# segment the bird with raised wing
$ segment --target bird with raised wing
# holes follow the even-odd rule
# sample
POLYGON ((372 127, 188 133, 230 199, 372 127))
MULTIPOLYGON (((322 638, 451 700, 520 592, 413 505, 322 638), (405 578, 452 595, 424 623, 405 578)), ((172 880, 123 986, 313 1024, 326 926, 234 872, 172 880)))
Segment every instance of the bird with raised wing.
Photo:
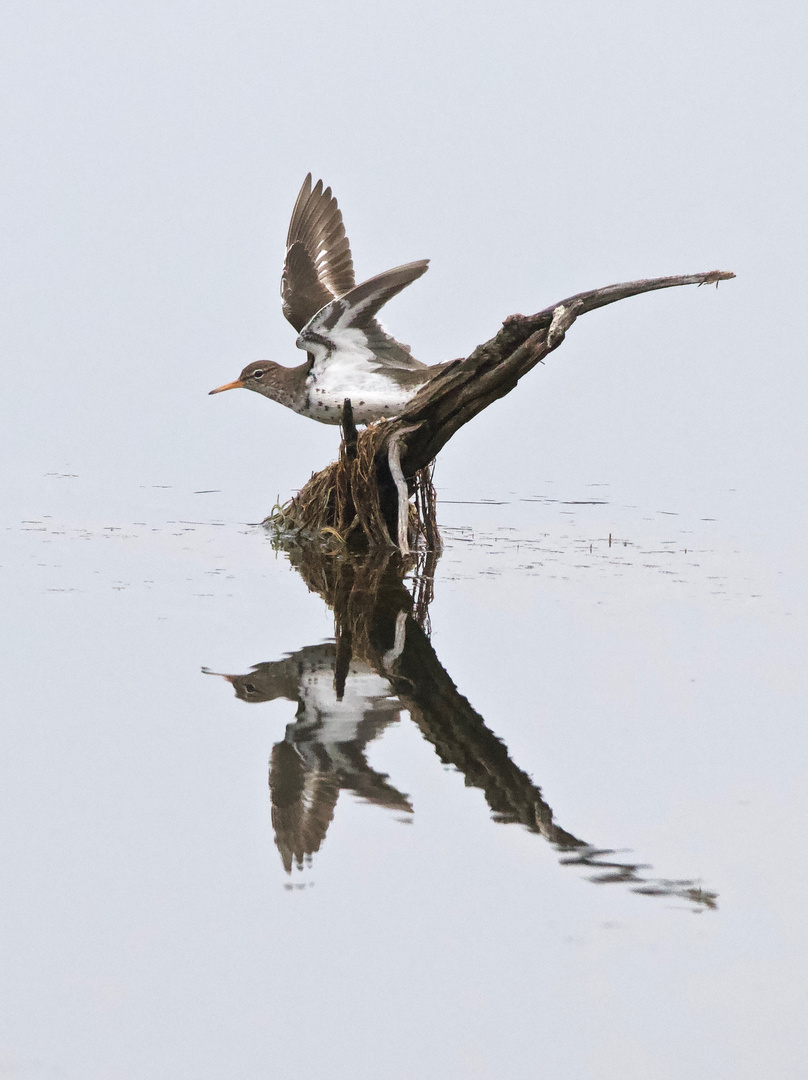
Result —
POLYGON ((424 384, 449 365, 425 365, 412 357, 409 347, 398 342, 384 330, 375 318, 382 306, 428 270, 428 260, 420 260, 394 268, 356 285, 350 247, 337 201, 319 179, 315 186, 309 173, 298 195, 289 227, 281 286, 282 308, 286 318, 298 332, 296 346, 308 354, 305 363, 289 368, 268 360, 256 361, 246 366, 236 380, 210 391, 212 395, 232 388, 247 388, 268 397, 300 414, 326 424, 340 424, 344 399, 350 398, 355 422, 363 424, 398 415, 424 384))

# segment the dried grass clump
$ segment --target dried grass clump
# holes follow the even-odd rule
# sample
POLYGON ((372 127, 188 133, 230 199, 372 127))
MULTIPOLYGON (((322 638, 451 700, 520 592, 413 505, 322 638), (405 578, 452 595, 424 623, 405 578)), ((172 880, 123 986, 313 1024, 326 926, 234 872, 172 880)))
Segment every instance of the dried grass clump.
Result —
POLYGON ((275 544, 287 553, 291 563, 301 575, 309 590, 320 595, 334 613, 336 641, 349 648, 350 654, 373 665, 378 658, 378 627, 384 612, 408 611, 422 629, 429 633, 428 609, 433 598, 434 578, 439 553, 434 550, 415 552, 406 556, 391 548, 375 549, 361 555, 328 551, 321 544, 290 541, 275 544))
MULTIPOLYGON (((388 548, 398 546, 388 527, 381 505, 378 460, 385 457, 385 444, 389 437, 390 422, 380 422, 342 439, 338 460, 312 476, 300 492, 285 504, 276 506, 262 524, 274 531, 280 543, 317 541, 331 551, 365 551, 372 548, 388 548)), ((440 550, 440 541, 436 511, 436 495, 432 480, 434 464, 418 470, 407 482, 410 499, 408 514, 408 541, 411 550, 440 550)))

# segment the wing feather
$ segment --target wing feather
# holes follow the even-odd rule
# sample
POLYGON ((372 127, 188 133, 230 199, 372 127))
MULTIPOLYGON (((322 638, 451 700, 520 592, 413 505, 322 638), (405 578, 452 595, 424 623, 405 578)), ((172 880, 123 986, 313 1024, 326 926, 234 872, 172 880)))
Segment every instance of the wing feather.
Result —
POLYGON ((317 351, 325 347, 332 351, 338 349, 341 332, 348 330, 361 330, 364 336, 366 347, 375 354, 380 364, 391 367, 405 369, 421 368, 425 366, 411 356, 409 347, 398 342, 380 326, 375 317, 383 305, 426 272, 429 260, 418 260, 392 269, 367 280, 326 304, 301 331, 296 343, 299 348, 311 352, 313 345, 317 351))
POLYGON ((285 317, 299 332, 322 307, 354 287, 355 281, 350 245, 346 235, 341 212, 330 188, 324 188, 321 179, 312 187, 312 177, 309 172, 300 190, 292 214, 287 239, 286 255, 281 284, 282 307, 285 317))

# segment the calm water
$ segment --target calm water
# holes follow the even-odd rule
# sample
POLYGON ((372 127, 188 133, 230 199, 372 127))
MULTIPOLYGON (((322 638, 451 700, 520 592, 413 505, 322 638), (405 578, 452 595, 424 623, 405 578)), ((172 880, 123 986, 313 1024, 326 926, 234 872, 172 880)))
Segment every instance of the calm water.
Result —
POLYGON ((234 520, 225 494, 152 485, 117 491, 113 504, 84 477, 53 474, 12 504, 0 567, 4 614, 6 749, 2 765, 3 955, 0 1075, 23 1078, 329 1077, 640 1078, 801 1076, 805 1058, 805 822, 806 611, 804 587, 786 553, 770 558, 740 537, 729 508, 702 518, 679 507, 628 505, 603 484, 562 492, 551 483, 481 502, 473 493, 440 491, 445 552, 436 564, 337 560, 275 551, 262 528, 234 520))

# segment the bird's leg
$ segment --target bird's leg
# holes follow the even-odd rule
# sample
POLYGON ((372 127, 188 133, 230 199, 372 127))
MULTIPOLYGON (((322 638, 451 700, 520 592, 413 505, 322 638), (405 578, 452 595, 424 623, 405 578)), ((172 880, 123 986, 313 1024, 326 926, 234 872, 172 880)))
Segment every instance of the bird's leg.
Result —
POLYGON ((345 448, 345 455, 348 460, 354 460, 357 455, 357 442, 358 434, 356 426, 354 422, 352 406, 350 398, 345 398, 342 411, 341 424, 342 435, 345 448))

